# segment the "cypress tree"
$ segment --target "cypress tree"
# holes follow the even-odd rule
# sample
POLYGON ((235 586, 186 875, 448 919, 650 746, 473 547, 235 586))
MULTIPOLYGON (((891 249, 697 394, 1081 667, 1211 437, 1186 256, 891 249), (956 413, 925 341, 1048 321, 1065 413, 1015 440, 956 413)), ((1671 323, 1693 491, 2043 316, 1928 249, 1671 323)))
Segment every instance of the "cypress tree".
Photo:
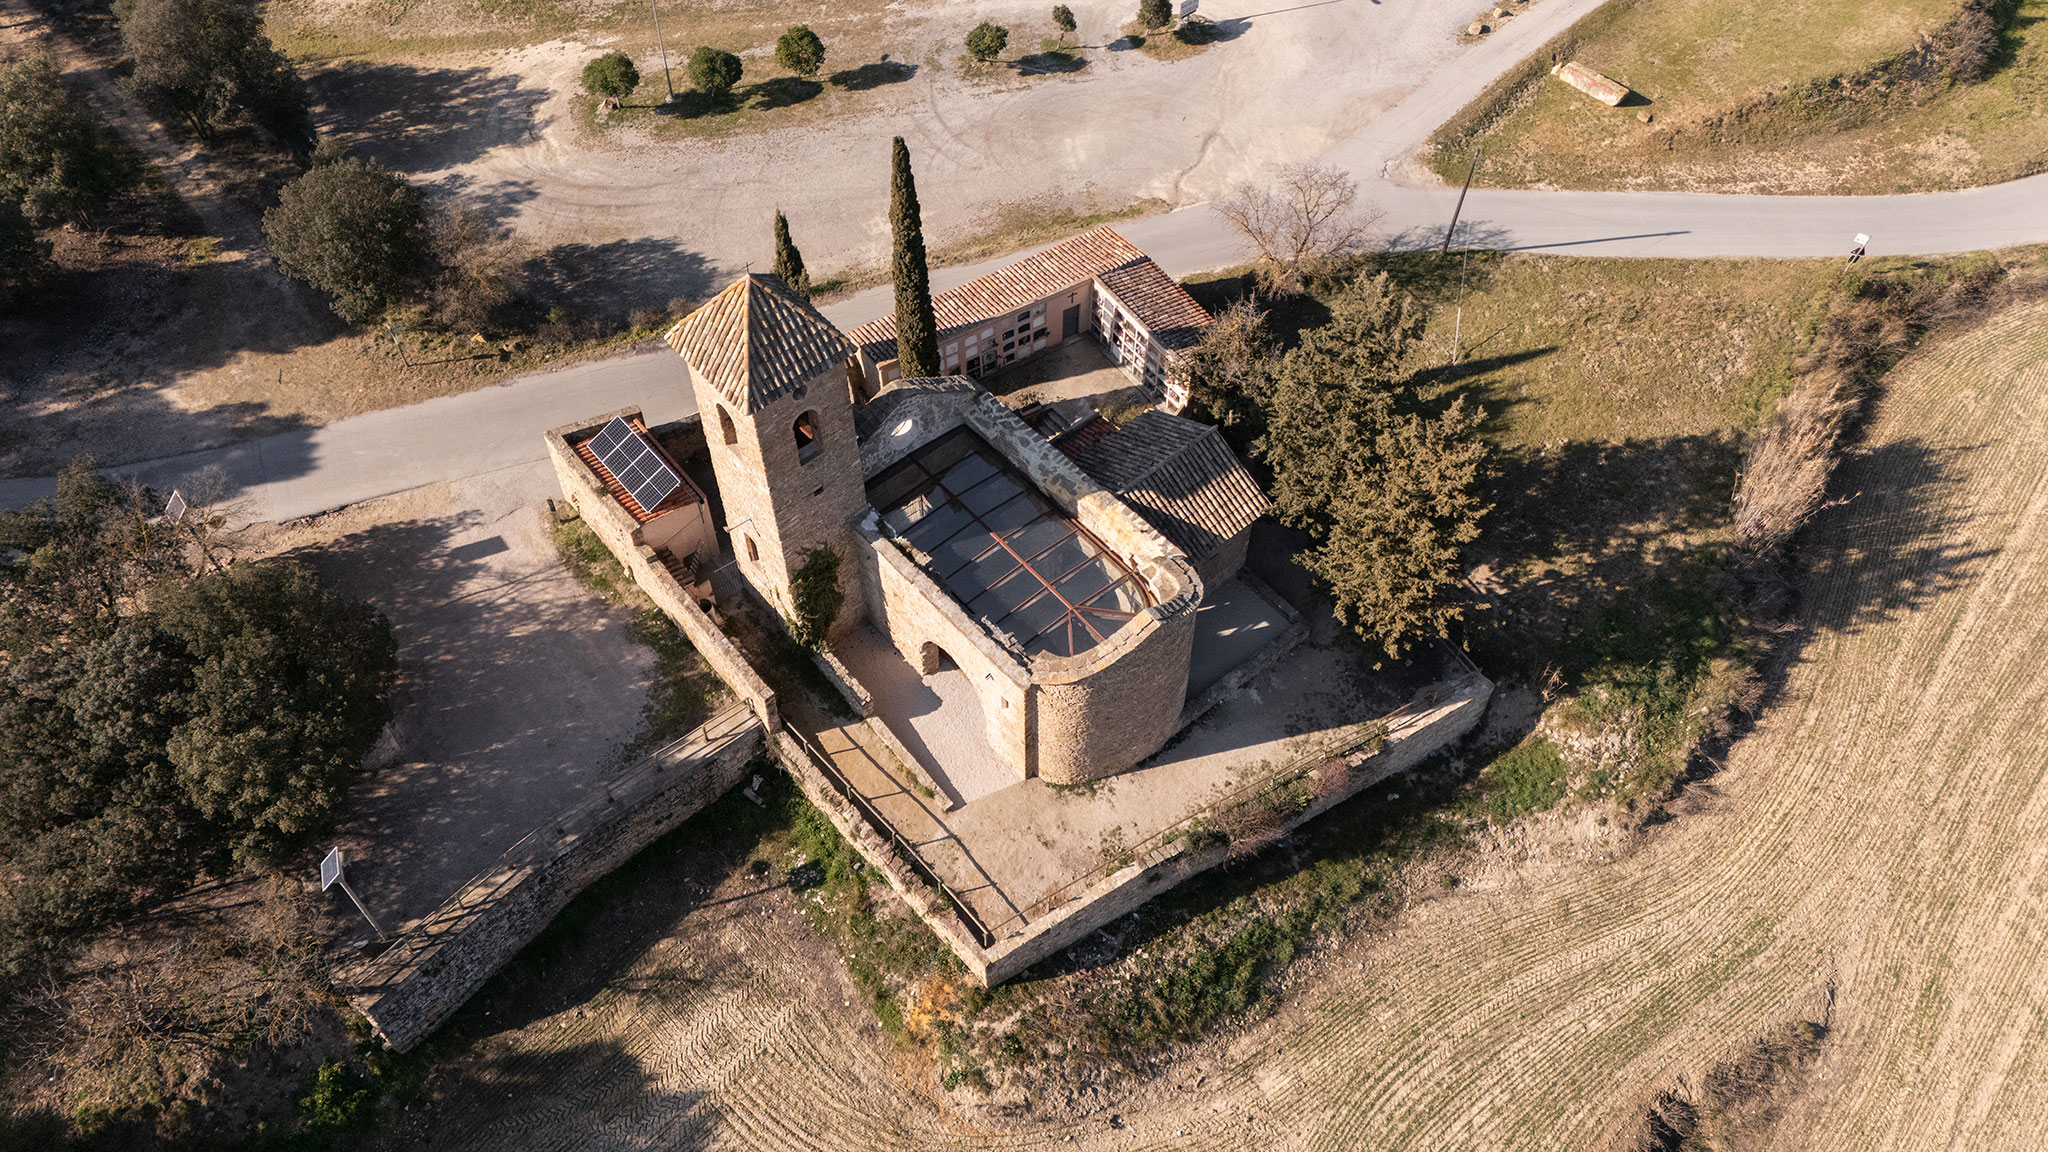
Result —
POLYGON ((893 274, 895 289, 899 374, 904 377, 927 377, 939 375, 939 363, 936 328, 920 213, 907 147, 901 136, 894 138, 891 217, 894 237, 893 274))
POLYGON ((791 238, 786 217, 781 211, 776 210, 773 227, 775 246, 774 271, 788 286, 800 293, 808 295, 809 281, 801 253, 791 238))

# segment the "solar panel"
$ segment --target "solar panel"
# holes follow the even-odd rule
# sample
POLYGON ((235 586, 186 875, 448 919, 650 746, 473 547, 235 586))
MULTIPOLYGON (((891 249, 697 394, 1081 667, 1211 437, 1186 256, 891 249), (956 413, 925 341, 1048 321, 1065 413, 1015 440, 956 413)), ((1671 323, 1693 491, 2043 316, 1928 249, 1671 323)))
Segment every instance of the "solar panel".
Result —
POLYGON ((590 442, 592 452, 619 483, 643 509, 651 511, 681 486, 681 480, 656 451, 622 416, 609 422, 590 442))

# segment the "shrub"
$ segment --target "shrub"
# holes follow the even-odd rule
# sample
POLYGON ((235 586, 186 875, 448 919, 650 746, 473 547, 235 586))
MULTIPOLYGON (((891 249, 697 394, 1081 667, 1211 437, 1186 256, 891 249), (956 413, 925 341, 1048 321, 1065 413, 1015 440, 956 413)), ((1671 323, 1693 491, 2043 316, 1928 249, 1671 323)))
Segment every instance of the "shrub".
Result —
POLYGON ((987 62, 997 58, 1007 47, 1008 32, 1004 27, 984 22, 971 31, 966 38, 966 46, 970 54, 976 61, 987 62))
POLYGON ((503 227, 493 222, 472 205, 456 204, 434 215, 428 237, 433 269, 428 302, 433 320, 448 328, 475 332, 493 326, 516 298, 529 252, 503 227))
POLYGON ((17 205, 30 223, 48 223, 62 216, 79 216, 100 204, 112 191, 116 182, 114 158, 95 122, 75 105, 61 83, 53 58, 43 52, 0 67, 0 200, 17 205))
POLYGON ((330 1060, 319 1066, 311 1093, 298 1102, 304 1130, 317 1133, 338 1133, 362 1131, 374 1123, 379 1087, 377 1082, 348 1064, 330 1060))
POLYGON ((843 605, 845 594, 838 579, 840 558, 832 548, 816 547, 807 551, 802 565, 792 578, 791 591, 795 618, 791 622, 791 637, 805 647, 815 650, 824 648, 831 627, 843 605))
POLYGON ((301 150, 312 147, 313 134, 304 84, 289 61, 262 32, 261 21, 254 9, 235 0, 116 0, 114 7, 125 51, 135 60, 130 83, 139 98, 165 116, 182 122, 201 138, 249 123, 261 128, 288 146, 301 150))
POLYGON ((307 568, 280 562, 250 563, 191 577, 193 537, 211 531, 211 517, 195 509, 182 532, 158 531, 147 519, 158 509, 142 489, 112 484, 82 458, 63 472, 55 499, 0 517, 0 648, 13 656, 0 673, 0 852, 19 881, 0 890, 0 987, 31 973, 69 938, 123 914, 137 902, 184 887, 199 873, 223 876, 236 867, 265 867, 324 827, 388 716, 385 700, 395 676, 395 643, 382 616, 325 588, 307 568))
POLYGON ((597 57, 587 63, 582 72, 582 85, 589 94, 602 98, 607 106, 616 107, 640 85, 640 75, 632 59, 623 52, 613 51, 597 57))
POLYGON ((729 52, 701 45, 693 53, 690 59, 688 69, 693 85, 700 91, 710 96, 723 96, 729 93, 742 77, 743 65, 739 57, 729 52))
POLYGON ((355 324, 369 323, 399 302, 426 266, 428 252, 423 201, 419 190, 377 165, 353 157, 316 166, 284 188, 277 205, 264 214, 264 235, 283 272, 327 292, 336 313, 355 324))
POLYGON ((819 37, 807 26, 792 26, 777 39, 774 57, 780 66, 799 76, 807 78, 814 77, 821 68, 825 58, 825 47, 819 37))
POLYGON ((1158 29, 1166 27, 1172 22, 1173 16, 1172 0, 1140 0, 1137 15, 1137 22, 1146 29, 1158 29))
POLYGON ((51 245, 39 238, 18 205, 11 201, 0 201, 0 311, 9 308, 15 300, 41 280, 50 270, 51 245))
POLYGON ((1062 4, 1054 7, 1051 12, 1051 20, 1063 35, 1073 35, 1077 30, 1077 22, 1069 6, 1062 4))

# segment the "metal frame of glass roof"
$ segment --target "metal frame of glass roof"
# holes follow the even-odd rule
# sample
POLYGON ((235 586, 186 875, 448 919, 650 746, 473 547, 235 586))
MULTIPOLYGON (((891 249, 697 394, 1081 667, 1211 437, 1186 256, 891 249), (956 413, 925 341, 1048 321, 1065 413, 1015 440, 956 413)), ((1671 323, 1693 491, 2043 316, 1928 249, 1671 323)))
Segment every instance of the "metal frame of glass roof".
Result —
POLYGON ((1094 647, 1153 602, 1150 591, 1105 545, 1065 514, 974 431, 963 427, 936 439, 878 474, 866 488, 889 533, 913 545, 928 558, 924 566, 987 629, 1013 636, 1026 654, 1076 655, 1094 647))

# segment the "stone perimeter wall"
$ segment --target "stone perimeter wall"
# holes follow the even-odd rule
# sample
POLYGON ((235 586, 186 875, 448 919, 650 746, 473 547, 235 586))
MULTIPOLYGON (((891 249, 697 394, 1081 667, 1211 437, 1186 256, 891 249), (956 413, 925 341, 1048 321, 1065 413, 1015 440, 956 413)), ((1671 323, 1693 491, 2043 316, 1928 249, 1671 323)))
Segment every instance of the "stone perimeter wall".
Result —
MULTIPOLYGON (((972 938, 943 898, 898 857, 889 843, 829 784, 804 751, 786 733, 776 733, 769 743, 771 754, 787 770, 806 796, 889 882, 986 988, 1012 979, 1034 965, 1066 949, 1110 921, 1126 915, 1163 892, 1228 858, 1228 845, 1191 853, 1177 839, 1157 847, 1135 863, 1102 878, 1061 907, 985 950, 972 938)), ((1408 703, 1384 718, 1388 733, 1379 751, 1346 763, 1347 787, 1327 794, 1285 824, 1288 832, 1373 785, 1411 768, 1465 736, 1480 722, 1494 689, 1491 681, 1475 670, 1457 679, 1425 687, 1408 703)))
MULTIPOLYGON (((1131 912, 1159 894, 1228 858, 1228 845, 1191 853, 1174 840, 1095 884, 1059 911, 1039 919, 1023 936, 1000 942, 967 964, 988 987, 1000 984, 1076 943, 1101 926, 1131 912)), ((1349 786, 1322 798, 1286 823, 1289 832, 1352 796, 1400 772, 1407 771, 1464 736, 1478 724, 1493 693, 1492 681, 1474 671, 1458 679, 1423 688, 1409 703, 1384 718, 1388 734, 1380 751, 1348 766, 1349 786)))
POLYGON ((590 883, 605 875, 733 787, 763 747, 759 722, 734 705, 699 730, 700 735, 719 725, 715 741, 691 745, 705 755, 664 760, 660 754, 607 784, 604 793, 553 817, 509 852, 504 863, 474 880, 383 955, 342 974, 338 982, 393 1050, 404 1053, 431 1034, 590 883))
POLYGON ((626 408, 547 431, 544 437, 563 494, 636 583, 679 628, 699 654, 732 691, 748 703, 764 727, 772 731, 779 726, 779 713, 774 693, 715 622, 698 607, 694 596, 679 584, 642 541, 633 518, 605 490, 568 445, 568 438, 599 428, 616 416, 639 417, 639 408, 626 408))

